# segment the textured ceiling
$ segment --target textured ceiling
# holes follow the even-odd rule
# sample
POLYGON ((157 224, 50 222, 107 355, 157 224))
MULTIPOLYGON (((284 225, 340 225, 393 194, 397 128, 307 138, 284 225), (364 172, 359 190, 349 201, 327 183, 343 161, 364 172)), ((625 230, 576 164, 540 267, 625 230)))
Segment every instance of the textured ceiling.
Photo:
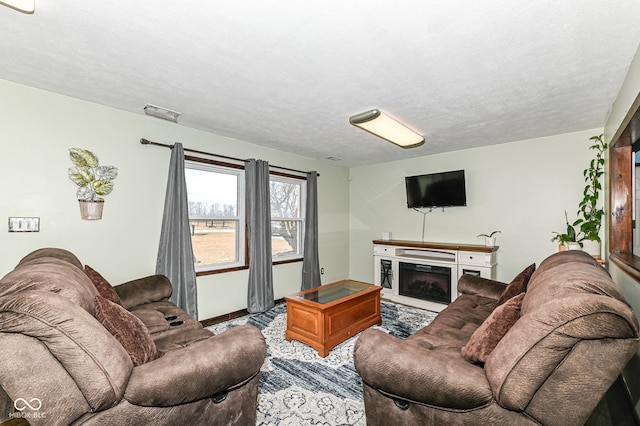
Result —
POLYGON ((140 114, 147 102, 179 111, 182 125, 318 159, 337 156, 339 165, 356 166, 593 128, 602 127, 640 42, 640 2, 633 0, 596 0, 515 2, 511 0, 465 1, 460 0, 434 1, 262 1, 208 2, 194 1, 106 1, 36 0, 36 12, 29 16, 0 5, 0 78, 140 114), (425 135, 426 143, 417 149, 402 149, 349 125, 348 117, 376 107, 425 135))

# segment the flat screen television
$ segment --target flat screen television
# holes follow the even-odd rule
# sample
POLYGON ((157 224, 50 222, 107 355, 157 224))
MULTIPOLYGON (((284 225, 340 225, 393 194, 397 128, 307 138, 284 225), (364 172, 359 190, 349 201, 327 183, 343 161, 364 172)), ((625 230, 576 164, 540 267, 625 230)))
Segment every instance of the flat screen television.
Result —
POLYGON ((451 171, 436 173, 405 177, 407 204, 407 208, 445 207, 460 206, 466 206, 466 198, 465 175, 464 170, 451 171))

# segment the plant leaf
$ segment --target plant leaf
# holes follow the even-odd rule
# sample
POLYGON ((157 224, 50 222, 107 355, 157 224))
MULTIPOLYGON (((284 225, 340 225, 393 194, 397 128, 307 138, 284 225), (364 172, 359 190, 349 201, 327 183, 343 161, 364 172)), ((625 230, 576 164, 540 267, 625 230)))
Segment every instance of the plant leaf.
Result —
POLYGON ((80 187, 87 185, 94 180, 94 178, 90 170, 84 168, 70 167, 68 170, 68 175, 70 179, 80 187))
POLYGON ((106 165, 104 166, 99 166, 95 168, 95 176, 96 180, 112 180, 116 178, 118 173, 118 169, 113 166, 106 165))
POLYGON ((80 168, 93 167, 97 167, 99 163, 97 157, 90 151, 78 148, 70 148, 70 157, 72 161, 76 166, 80 168))
POLYGON ((92 188, 90 184, 85 186, 81 187, 77 190, 77 198, 80 199, 86 200, 90 200, 94 199, 95 195, 95 193, 92 188))
POLYGON ((101 195, 107 195, 112 192, 114 183, 108 180, 98 180, 94 182, 93 183, 93 190, 94 188, 96 194, 101 195))

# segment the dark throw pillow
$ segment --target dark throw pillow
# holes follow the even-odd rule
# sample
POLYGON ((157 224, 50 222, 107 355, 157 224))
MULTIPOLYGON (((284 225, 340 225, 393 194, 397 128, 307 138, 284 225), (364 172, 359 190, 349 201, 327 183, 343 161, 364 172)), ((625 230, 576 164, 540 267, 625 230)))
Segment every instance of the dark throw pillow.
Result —
POLYGON ((461 355, 470 362, 476 363, 480 362, 485 363, 489 355, 504 336, 520 317, 520 310, 525 293, 520 293, 503 304, 497 307, 474 332, 467 343, 461 350, 461 355))
POLYGON ((122 300, 121 299, 111 284, 99 273, 89 266, 85 265, 84 269, 86 274, 90 279, 100 295, 104 298, 120 305, 123 306, 122 300))
POLYGON ((526 292, 527 285, 532 275, 535 270, 535 263, 530 265, 517 275, 505 289, 499 298, 496 306, 498 306, 506 302, 506 301, 523 292, 526 292))
POLYGON ((164 354, 158 350, 149 333, 142 321, 121 306, 98 295, 95 298, 95 317, 120 343, 128 353, 134 365, 137 366, 156 359, 164 354))

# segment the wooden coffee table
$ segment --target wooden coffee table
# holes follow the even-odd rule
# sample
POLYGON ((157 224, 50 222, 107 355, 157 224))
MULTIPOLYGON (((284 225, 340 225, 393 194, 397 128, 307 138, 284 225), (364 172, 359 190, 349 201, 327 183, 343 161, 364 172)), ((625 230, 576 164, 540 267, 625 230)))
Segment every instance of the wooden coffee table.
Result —
POLYGON ((285 337, 288 342, 294 339, 304 343, 316 349, 321 357, 326 357, 332 348, 368 327, 381 324, 380 305, 380 292, 383 287, 351 280, 345 280, 303 291, 284 297, 287 304, 287 327, 285 337))

